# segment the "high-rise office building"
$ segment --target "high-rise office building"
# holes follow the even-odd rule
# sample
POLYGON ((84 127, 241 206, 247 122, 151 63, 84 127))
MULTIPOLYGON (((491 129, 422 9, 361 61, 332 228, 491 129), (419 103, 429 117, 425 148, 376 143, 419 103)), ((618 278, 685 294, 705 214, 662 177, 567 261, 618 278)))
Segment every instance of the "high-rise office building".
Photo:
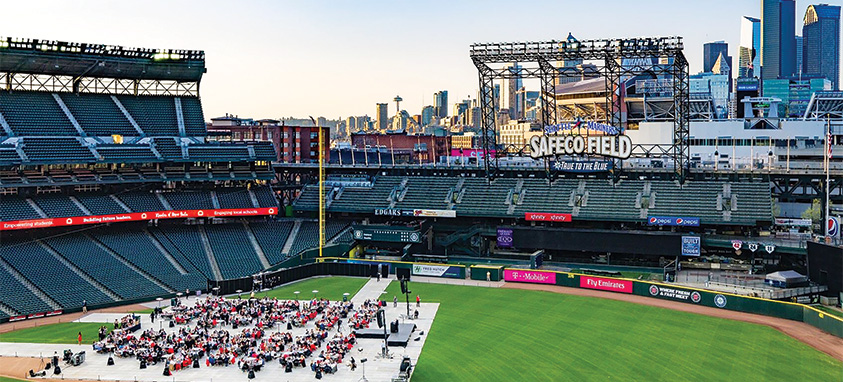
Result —
POLYGON ((388 103, 377 103, 376 106, 377 130, 380 132, 385 132, 388 128, 388 103))
POLYGON ((789 77, 796 73, 795 20, 795 0, 761 0, 761 61, 762 69, 761 78, 766 79, 772 79, 789 77))
POLYGON ((420 124, 423 126, 427 126, 430 125, 434 118, 434 107, 429 105, 428 106, 424 106, 421 112, 420 124))
POLYGON ((514 63, 505 67, 514 77, 502 80, 499 104, 502 111, 504 108, 508 111, 511 118, 517 119, 519 115, 519 106, 518 102, 517 91, 523 87, 523 81, 520 76, 522 67, 516 63, 514 63))
POLYGON ((448 116, 448 90, 443 90, 438 92, 434 93, 434 111, 435 117, 440 118, 444 118, 448 116))
POLYGON ((732 65, 732 57, 728 53, 728 44, 724 41, 717 41, 704 44, 704 51, 703 60, 704 58, 703 72, 712 72, 712 68, 714 67, 715 63, 720 57, 722 55, 731 69, 732 65))
POLYGON ((347 117, 345 125, 345 130, 346 136, 350 136, 354 133, 358 131, 357 125, 357 121, 355 117, 347 117))
POLYGON ((738 78, 744 78, 759 77, 761 69, 761 19, 745 16, 741 20, 741 29, 739 54, 738 78))
POLYGON ((804 24, 802 29, 803 37, 803 64, 802 68, 804 74, 821 76, 831 80, 833 90, 839 90, 840 62, 840 31, 841 7, 827 4, 809 5, 804 18, 804 24))
POLYGON ((795 75, 798 76, 803 74, 803 36, 795 36, 796 56, 796 71, 795 75))

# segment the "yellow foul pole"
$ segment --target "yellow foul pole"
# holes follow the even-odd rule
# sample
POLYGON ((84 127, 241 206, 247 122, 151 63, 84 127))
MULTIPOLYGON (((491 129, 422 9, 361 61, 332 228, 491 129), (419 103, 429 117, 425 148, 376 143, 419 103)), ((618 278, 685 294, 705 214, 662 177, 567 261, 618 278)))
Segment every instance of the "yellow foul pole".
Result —
POLYGON ((324 233, 325 235, 325 213, 324 208, 325 204, 324 195, 324 152, 323 129, 317 124, 316 128, 318 129, 319 171, 319 179, 318 183, 319 193, 319 257, 323 257, 323 247, 325 243, 324 233))

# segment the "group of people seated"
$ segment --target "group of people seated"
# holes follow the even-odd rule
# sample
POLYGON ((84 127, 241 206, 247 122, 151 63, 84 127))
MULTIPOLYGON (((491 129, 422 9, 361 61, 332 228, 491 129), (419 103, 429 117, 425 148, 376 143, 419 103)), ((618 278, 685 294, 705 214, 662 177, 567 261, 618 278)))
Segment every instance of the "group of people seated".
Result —
POLYGON ((131 330, 133 331, 140 327, 140 316, 135 315, 131 314, 122 317, 119 319, 115 319, 114 326, 114 330, 131 330))
MULTIPOLYGON (((344 318, 351 328, 365 328, 374 318, 377 311, 377 302, 367 301, 357 310, 352 302, 331 302, 322 298, 304 302, 272 299, 225 299, 212 296, 198 301, 191 307, 180 305, 177 313, 163 312, 160 316, 187 324, 169 331, 149 329, 138 333, 127 330, 117 330, 101 334, 101 339, 92 345, 95 351, 125 358, 135 357, 142 366, 163 364, 168 373, 187 368, 199 366, 202 357, 206 367, 219 366, 233 366, 251 373, 260 370, 268 362, 277 360, 288 373, 294 368, 311 368, 319 377, 323 373, 333 373, 356 343, 356 338, 352 331, 343 336, 342 329, 344 318), (302 335, 294 336, 290 330, 293 326, 302 327, 312 322, 313 326, 302 335), (278 324, 287 325, 288 331, 267 331, 278 324)), ((138 316, 127 316, 115 322, 115 326, 129 328, 139 323, 138 316)))

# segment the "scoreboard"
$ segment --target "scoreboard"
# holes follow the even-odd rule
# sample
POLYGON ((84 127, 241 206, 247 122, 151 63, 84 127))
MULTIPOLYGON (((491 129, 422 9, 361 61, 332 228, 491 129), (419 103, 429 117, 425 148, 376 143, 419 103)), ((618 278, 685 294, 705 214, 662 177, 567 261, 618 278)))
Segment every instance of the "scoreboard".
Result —
POLYGON ((383 226, 376 226, 352 225, 353 239, 361 241, 396 242, 405 243, 421 243, 421 231, 412 229, 403 229, 395 227, 383 226))

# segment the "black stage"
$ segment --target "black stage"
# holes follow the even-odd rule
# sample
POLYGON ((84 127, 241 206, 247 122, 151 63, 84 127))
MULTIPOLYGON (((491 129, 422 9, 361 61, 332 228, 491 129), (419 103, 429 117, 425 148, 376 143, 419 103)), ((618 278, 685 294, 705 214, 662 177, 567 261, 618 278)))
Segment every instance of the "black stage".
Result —
MULTIPOLYGON (((398 324, 398 331, 394 333, 387 332, 388 337, 387 342, 387 346, 399 346, 406 347, 414 330, 416 329, 416 325, 412 323, 405 323, 403 324, 398 324)), ((383 328, 370 328, 366 329, 362 329, 355 331, 356 338, 369 338, 384 339, 384 332, 383 328)))

